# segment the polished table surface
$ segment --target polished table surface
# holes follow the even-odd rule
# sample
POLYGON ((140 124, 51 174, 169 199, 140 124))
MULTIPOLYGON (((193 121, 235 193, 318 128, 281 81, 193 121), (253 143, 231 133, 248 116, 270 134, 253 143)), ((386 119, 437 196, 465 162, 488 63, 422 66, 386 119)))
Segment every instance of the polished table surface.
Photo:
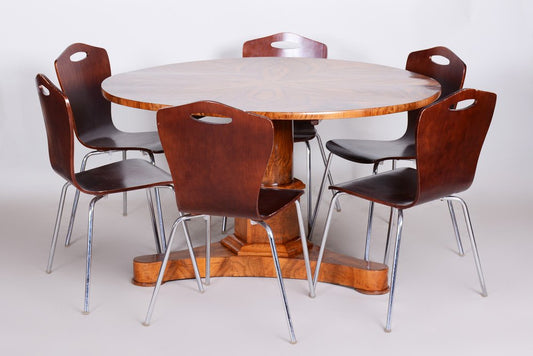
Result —
POLYGON ((339 60, 308 58, 260 58, 254 57, 203 61, 172 64, 115 75, 102 82, 104 96, 111 101, 123 105, 150 110, 157 110, 166 106, 180 105, 201 100, 218 101, 248 111, 264 115, 274 120, 287 119, 291 120, 308 119, 333 119, 380 115, 410 110, 428 105, 440 95, 440 86, 438 82, 422 75, 395 68, 372 64, 339 60))
MULTIPOLYGON (((350 118, 381 115, 411 110, 425 106, 437 99, 440 94, 440 84, 433 79, 401 69, 373 64, 340 60, 305 58, 253 57, 177 63, 114 75, 102 82, 103 95, 114 103, 147 110, 151 110, 203 100, 213 100, 268 117, 273 120, 275 131, 275 147, 263 181, 263 185, 290 188, 303 188, 303 184, 292 176, 292 120, 316 120, 350 118)), ((213 245, 212 276, 275 276, 266 235, 261 230, 244 219, 235 219, 235 233, 213 245)), ((366 293, 383 293, 388 290, 387 265, 364 261, 328 251, 324 258, 321 277, 322 281, 349 286, 366 293)), ((269 221, 275 235, 284 277, 305 278, 295 211, 289 209, 269 221)), ((151 255, 134 258, 134 284, 151 285, 156 281, 162 255, 151 255)), ((164 280, 194 278, 187 253, 173 251, 164 280)), ((202 267, 203 249, 198 248, 198 261, 202 267)), ((310 254, 316 258, 317 248, 310 245, 310 254)))

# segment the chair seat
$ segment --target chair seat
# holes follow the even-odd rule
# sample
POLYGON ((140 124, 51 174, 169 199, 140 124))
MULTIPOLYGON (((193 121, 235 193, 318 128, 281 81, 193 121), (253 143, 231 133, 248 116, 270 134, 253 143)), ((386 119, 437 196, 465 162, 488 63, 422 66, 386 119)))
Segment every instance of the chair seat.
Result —
POLYGON ((400 208, 405 208, 411 206, 416 201, 417 189, 417 171, 412 168, 399 168, 394 170, 381 173, 343 183, 330 186, 330 189, 336 190, 389 206, 400 208))
POLYGON ((161 182, 157 185, 173 184, 170 174, 146 161, 142 159, 129 159, 123 160, 77 173, 76 178, 81 188, 87 193, 95 195, 103 194, 107 194, 145 188, 154 186, 154 182, 161 182))
POLYGON ((304 142, 312 140, 316 137, 316 130, 315 126, 309 121, 294 120, 294 125, 294 133, 293 131, 294 142, 304 142))
POLYGON ((263 220, 265 220, 273 216, 287 205, 291 204, 301 196, 305 192, 301 190, 285 189, 267 189, 261 188, 259 196, 258 207, 259 212, 263 220))
POLYGON ((127 132, 121 131, 112 126, 107 126, 94 129, 80 136, 80 140, 87 146, 99 150, 143 150, 155 153, 163 153, 163 149, 157 131, 137 132, 127 132))
POLYGON ((326 145, 327 149, 334 154, 352 162, 363 163, 367 164, 396 159, 415 159, 415 142, 407 139, 401 139, 388 141, 372 140, 340 139, 327 141, 326 145))

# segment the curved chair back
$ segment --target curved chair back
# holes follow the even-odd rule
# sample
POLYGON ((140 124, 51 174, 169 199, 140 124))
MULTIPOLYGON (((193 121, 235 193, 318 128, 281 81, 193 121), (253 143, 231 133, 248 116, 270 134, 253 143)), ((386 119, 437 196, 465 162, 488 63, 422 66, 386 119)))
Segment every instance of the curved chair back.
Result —
POLYGON ((73 151, 74 153, 74 139, 73 132, 72 111, 68 100, 64 94, 43 74, 36 75, 36 82, 46 129, 50 162, 53 170, 69 182, 74 183, 75 181, 73 151))
POLYGON ((66 48, 56 60, 55 67, 59 82, 62 89, 69 99, 75 121, 75 127, 76 133, 81 142, 85 144, 84 138, 94 130, 102 127, 113 126, 111 115, 111 103, 102 96, 101 85, 102 81, 111 75, 109 59, 105 49, 81 43, 75 43, 66 48))
POLYGON ((440 97, 443 98, 462 88, 466 74, 466 65, 456 54, 446 47, 440 46, 410 53, 407 59, 406 70, 425 75, 435 79, 441 84, 441 93, 440 97), (442 57, 445 63, 439 63, 437 57, 442 57))
POLYGON ((250 218, 259 218, 258 201, 261 184, 273 146, 273 123, 264 117, 244 112, 235 108, 216 102, 202 101, 181 106, 162 109, 157 112, 157 124, 160 137, 174 183, 178 209, 184 213, 202 214, 250 218), (213 117, 215 122, 204 121, 204 116, 213 117))
MULTIPOLYGON (((452 51, 445 47, 440 46, 423 50, 412 52, 408 56, 406 64, 406 70, 425 75, 437 80, 441 86, 441 91, 440 98, 443 98, 459 90, 463 87, 464 81, 466 74, 466 64, 452 51), (440 64, 437 57, 441 57, 441 62, 440 64)), ((405 134, 414 136, 420 110, 413 110, 408 113, 408 126, 405 134)))
POLYGON ((327 58, 327 46, 324 44, 293 33, 284 32, 260 38, 251 40, 244 43, 243 48, 243 57, 297 57, 320 58, 327 58))
POLYGON ((480 152, 492 119, 496 101, 496 94, 472 89, 464 89, 424 109, 421 113, 418 125, 416 140, 418 183, 418 198, 414 204, 418 204, 451 195, 468 189, 473 181, 480 152), (468 106, 462 107, 456 105, 467 100, 468 106))

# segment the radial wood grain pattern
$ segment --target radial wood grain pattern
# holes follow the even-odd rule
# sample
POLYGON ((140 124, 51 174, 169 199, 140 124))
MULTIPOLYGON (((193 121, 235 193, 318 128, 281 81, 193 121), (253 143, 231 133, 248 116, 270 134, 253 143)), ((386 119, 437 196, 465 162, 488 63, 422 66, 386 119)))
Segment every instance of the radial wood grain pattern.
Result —
POLYGON ((180 105, 201 100, 217 101, 278 120, 288 119, 303 120, 351 118, 387 114, 415 109, 429 104, 439 96, 440 86, 437 81, 422 75, 400 69, 367 63, 315 58, 276 58, 254 57, 179 63, 115 75, 102 82, 104 96, 114 103, 149 110, 157 110, 162 107, 180 105))

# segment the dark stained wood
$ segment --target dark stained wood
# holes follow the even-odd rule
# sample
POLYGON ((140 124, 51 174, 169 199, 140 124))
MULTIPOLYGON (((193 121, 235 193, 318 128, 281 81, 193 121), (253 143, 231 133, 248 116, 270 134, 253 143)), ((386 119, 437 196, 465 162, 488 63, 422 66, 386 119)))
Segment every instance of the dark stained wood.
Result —
POLYGON ((218 101, 248 111, 263 115, 275 120, 308 120, 350 118, 381 115, 416 109, 428 105, 440 95, 440 86, 438 82, 426 76, 400 69, 372 64, 339 60, 308 58, 265 58, 261 57, 212 60, 173 64, 114 75, 102 82, 103 94, 108 100, 123 105, 149 110, 157 110, 164 107, 184 104, 202 100, 218 101))
MULTIPOLYGON (((400 138, 393 140, 335 139, 327 142, 327 149, 334 154, 350 161, 365 164, 373 164, 388 160, 415 159, 415 138, 420 110, 413 110, 408 112, 408 119, 406 131, 400 138)), ((435 79, 441 84, 441 99, 461 89, 466 75, 466 64, 454 53, 446 47, 434 47, 427 49, 413 52, 408 55, 406 66, 407 70, 425 75, 435 79), (439 64, 434 59, 439 56, 445 59, 449 62, 439 64)))
POLYGON ((247 41, 243 45, 243 57, 285 57, 308 58, 327 58, 327 46, 322 43, 302 36, 294 33, 287 32, 283 32, 272 35, 247 41))
POLYGON ((55 67, 57 76, 62 89, 68 98, 72 109, 75 124, 74 128, 76 135, 81 143, 87 147, 101 151, 118 150, 138 150, 153 153, 164 153, 156 131, 140 132, 127 132, 117 129, 113 123, 111 112, 111 103, 101 95, 101 84, 103 80, 111 76, 110 62, 105 49, 81 43, 74 43, 66 48, 55 61, 55 67), (75 59, 74 55, 85 55, 80 59, 75 59))
POLYGON ((416 140, 416 168, 402 168, 377 174, 332 186, 331 189, 337 190, 385 205, 400 209, 404 209, 461 192, 469 188, 473 181, 480 152, 491 121, 496 101, 496 94, 472 89, 464 89, 423 110, 420 115, 416 140), (473 100, 473 104, 459 110, 454 109, 456 104, 466 100, 473 100))

